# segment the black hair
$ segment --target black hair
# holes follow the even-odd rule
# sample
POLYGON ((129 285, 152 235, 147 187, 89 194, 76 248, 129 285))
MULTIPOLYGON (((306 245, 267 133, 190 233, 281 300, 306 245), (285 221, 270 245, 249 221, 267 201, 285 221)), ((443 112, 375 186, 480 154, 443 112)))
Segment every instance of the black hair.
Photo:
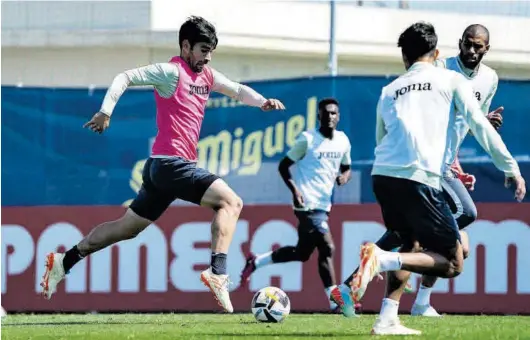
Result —
POLYGON ((333 98, 329 97, 331 98, 325 98, 319 101, 318 106, 318 110, 321 111, 325 110, 325 107, 330 104, 334 104, 338 106, 339 106, 339 103, 337 99, 333 98))
POLYGON ((398 42, 398 47, 401 47, 403 55, 411 65, 420 58, 428 54, 433 54, 436 48, 438 40, 434 27, 432 24, 424 22, 417 22, 407 28, 400 36, 398 42))
POLYGON ((480 24, 472 24, 465 29, 462 35, 462 41, 468 35, 476 36, 477 35, 485 35, 486 44, 489 44, 490 34, 489 35, 489 30, 484 26, 480 24))
POLYGON ((180 28, 179 33, 179 45, 181 49, 184 40, 188 40, 190 44, 190 48, 193 48, 194 45, 201 42, 205 43, 212 44, 214 50, 216 47, 218 42, 217 33, 215 27, 210 22, 203 18, 198 16, 191 16, 184 22, 180 28))

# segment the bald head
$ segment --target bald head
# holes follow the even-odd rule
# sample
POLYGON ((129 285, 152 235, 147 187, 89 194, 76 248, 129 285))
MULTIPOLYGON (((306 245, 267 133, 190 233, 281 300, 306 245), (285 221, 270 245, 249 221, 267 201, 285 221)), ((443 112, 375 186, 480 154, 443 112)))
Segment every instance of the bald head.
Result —
POLYGON ((463 39, 467 37, 481 37, 485 40, 486 44, 489 44, 489 30, 484 26, 480 24, 474 24, 469 26, 465 29, 463 33, 462 38, 463 39))
POLYGON ((484 56, 489 50, 489 38, 490 38, 488 29, 484 26, 479 24, 474 24, 467 27, 464 31, 459 43, 460 54, 459 55, 460 59, 466 68, 471 69, 476 69, 481 62, 484 56))

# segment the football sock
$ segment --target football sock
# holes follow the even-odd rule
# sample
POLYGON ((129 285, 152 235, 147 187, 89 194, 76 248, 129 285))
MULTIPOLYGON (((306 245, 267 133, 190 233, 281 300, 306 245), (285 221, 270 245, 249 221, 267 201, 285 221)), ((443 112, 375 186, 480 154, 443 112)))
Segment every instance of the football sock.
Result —
POLYGON ((420 285, 420 289, 419 289, 414 303, 418 305, 423 305, 421 306, 429 305, 430 303, 430 296, 432 291, 432 287, 426 287, 422 285, 420 285))
POLYGON ((211 258, 211 264, 212 272, 217 275, 224 275, 227 273, 226 266, 227 258, 227 254, 223 253, 212 253, 211 258))
POLYGON ((379 318, 382 320, 389 320, 394 319, 398 317, 399 302, 391 299, 385 298, 383 300, 379 318))
POLYGON ((77 263, 84 258, 80 253, 76 245, 66 252, 64 257, 63 260, 63 265, 65 273, 68 273, 73 266, 77 263))
POLYGON ((401 269, 402 264, 401 257, 400 253, 383 251, 378 256, 381 272, 391 271, 395 271, 401 269))
POLYGON ((257 270, 259 268, 267 265, 273 263, 272 258, 272 251, 259 255, 257 255, 255 259, 254 264, 257 270))
POLYGON ((326 288, 325 289, 326 298, 329 300, 330 305, 330 309, 332 309, 332 310, 338 307, 330 298, 330 294, 332 290, 337 286, 334 285, 326 288))

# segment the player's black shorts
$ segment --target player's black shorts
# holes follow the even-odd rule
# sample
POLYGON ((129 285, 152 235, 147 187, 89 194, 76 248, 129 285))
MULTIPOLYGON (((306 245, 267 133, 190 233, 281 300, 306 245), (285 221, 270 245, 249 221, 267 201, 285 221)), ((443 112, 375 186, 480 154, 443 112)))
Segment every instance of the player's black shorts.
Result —
POLYGON ((332 240, 329 234, 329 226, 328 224, 329 212, 321 210, 312 210, 308 211, 294 211, 299 221, 298 228, 298 242, 297 247, 299 252, 306 255, 308 258, 315 248, 322 249, 328 247, 332 247, 332 240))
POLYGON ((218 177, 204 169, 197 167, 195 162, 191 162, 179 157, 173 158, 149 158, 146 162, 143 170, 142 177, 143 182, 140 190, 137 196, 129 207, 138 215, 151 221, 157 220, 174 200, 180 199, 194 203, 199 205, 205 192, 218 177))
POLYGON ((460 239, 458 226, 444 195, 442 191, 412 180, 376 175, 372 176, 374 194, 381 207, 383 218, 387 229, 399 233, 404 244, 410 246, 414 241, 418 241, 423 248, 452 259, 457 243, 460 239))

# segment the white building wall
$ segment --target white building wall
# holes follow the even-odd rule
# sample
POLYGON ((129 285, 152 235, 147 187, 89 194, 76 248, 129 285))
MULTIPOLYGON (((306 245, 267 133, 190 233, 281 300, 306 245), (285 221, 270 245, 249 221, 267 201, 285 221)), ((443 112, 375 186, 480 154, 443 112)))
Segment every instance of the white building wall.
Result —
MULTIPOLYGON (((292 21, 276 25, 257 16, 271 8, 271 1, 205 0, 199 3, 168 0, 149 1, 105 2, 96 1, 80 2, 2 2, 2 54, 1 81, 3 85, 48 86, 89 86, 106 87, 116 74, 126 69, 166 60, 177 52, 177 28, 185 17, 195 13, 204 15, 219 27, 220 45, 214 56, 212 65, 234 80, 242 81, 328 75, 327 66, 328 7, 322 2, 313 4, 276 1, 275 8, 280 8, 278 19, 292 21), (255 18, 252 25, 245 22, 253 10, 255 18), (296 13, 300 15, 285 17, 284 13, 296 13), (226 15, 227 7, 232 9, 231 15, 226 15)), ((418 20, 429 20, 435 23, 439 34, 441 54, 447 56, 457 53, 458 36, 466 24, 477 21, 486 24, 492 32, 492 49, 484 61, 497 70, 501 78, 530 79, 530 44, 524 42, 528 37, 521 32, 530 31, 530 18, 473 16, 368 8, 339 5, 337 31, 339 59, 339 75, 395 75, 403 71, 399 50, 395 45, 398 33, 411 22, 418 20)))
MULTIPOLYGON (((176 50, 167 48, 138 48, 134 47, 106 48, 6 48, 2 50, 1 81, 2 85, 11 85, 65 87, 71 86, 82 87, 93 85, 97 87, 107 87, 115 75, 122 71, 154 62, 166 61, 176 50)), ((328 74, 326 56, 300 57, 262 55, 221 52, 214 54, 212 65, 232 79, 240 81, 272 79, 324 75, 328 74)), ((339 75, 389 75, 398 74, 403 71, 403 67, 399 61, 390 61, 339 59, 339 75)), ((530 79, 530 70, 511 65, 507 67, 502 65, 495 65, 501 78, 522 79, 530 79)))

